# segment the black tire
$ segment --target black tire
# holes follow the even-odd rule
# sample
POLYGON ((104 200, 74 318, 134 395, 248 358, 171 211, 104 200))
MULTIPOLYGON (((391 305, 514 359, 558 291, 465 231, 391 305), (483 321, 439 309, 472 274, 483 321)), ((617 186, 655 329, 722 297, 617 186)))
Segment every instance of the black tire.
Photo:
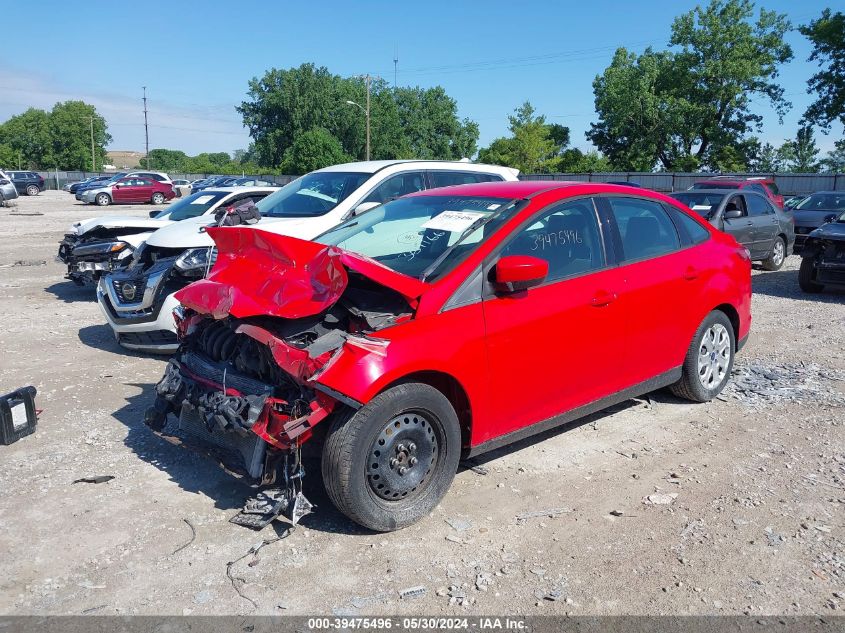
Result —
POLYGON ((798 276, 799 285, 802 291, 806 293, 815 294, 819 293, 823 291, 824 286, 815 281, 815 269, 813 257, 803 257, 800 266, 798 276))
POLYGON ((109 195, 105 193, 101 193, 96 196, 95 200, 95 204, 99 206, 107 206, 111 204, 111 199, 109 195))
POLYGON ((769 258, 762 261, 763 268, 767 271, 776 271, 780 269, 785 261, 786 257, 786 243, 783 237, 779 235, 775 239, 772 246, 772 253, 769 258))
POLYGON ((39 194, 41 190, 40 189, 37 185, 28 185, 26 188, 26 194, 29 196, 35 196, 39 194))
POLYGON ((435 508, 450 486, 457 469, 461 447, 461 436, 459 422, 451 403, 442 393, 431 386, 419 383, 405 383, 387 390, 357 411, 347 409, 337 414, 328 431, 322 454, 322 475, 327 493, 336 507, 350 519, 371 530, 383 532, 396 530, 415 523, 435 508), (407 479, 400 479, 399 468, 394 468, 393 461, 406 463, 407 479), (412 461, 397 448, 412 445, 411 455, 421 455, 412 461), (384 489, 384 482, 391 482, 395 488, 393 492, 384 489), (419 448, 414 442, 422 436, 419 448))
POLYGON ((157 192, 152 195, 151 199, 151 203, 155 205, 159 205, 164 203, 165 199, 165 195, 159 192, 157 192))
POLYGON ((718 395, 722 390, 730 377, 735 354, 735 334, 733 326, 725 313, 715 310, 708 314, 697 330, 686 355, 682 368, 682 376, 680 380, 669 388, 677 396, 695 402, 708 402, 718 395), (705 344, 705 337, 713 327, 720 325, 727 331, 729 356, 723 377, 709 386, 704 385, 699 373, 700 369, 699 360, 705 344))

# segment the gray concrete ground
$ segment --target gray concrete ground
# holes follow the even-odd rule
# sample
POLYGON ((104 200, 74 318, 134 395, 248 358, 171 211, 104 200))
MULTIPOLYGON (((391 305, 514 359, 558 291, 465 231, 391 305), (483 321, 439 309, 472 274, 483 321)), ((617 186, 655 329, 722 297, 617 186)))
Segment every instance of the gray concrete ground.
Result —
POLYGON ((106 209, 82 206, 63 192, 47 192, 0 211, 0 392, 34 383, 42 412, 37 433, 0 450, 0 614, 411 614, 513 613, 518 614, 840 614, 845 600, 845 511, 845 292, 806 296, 797 289, 797 256, 777 273, 754 271, 753 328, 750 342, 738 359, 739 381, 711 404, 689 405, 662 391, 485 457, 480 470, 462 469, 442 504, 420 524, 392 534, 367 534, 335 511, 321 489, 318 472, 310 472, 308 493, 319 510, 289 535, 236 562, 227 578, 226 567, 263 539, 286 533, 281 523, 258 534, 228 523, 249 492, 205 459, 164 443, 146 430, 141 419, 165 360, 121 350, 101 317, 92 288, 80 289, 63 279, 63 266, 54 260, 59 239, 72 221, 109 212, 147 214, 149 205, 106 209), (87 475, 114 475, 108 484, 71 484, 87 475), (400 598, 402 590, 422 586, 422 596, 400 598))

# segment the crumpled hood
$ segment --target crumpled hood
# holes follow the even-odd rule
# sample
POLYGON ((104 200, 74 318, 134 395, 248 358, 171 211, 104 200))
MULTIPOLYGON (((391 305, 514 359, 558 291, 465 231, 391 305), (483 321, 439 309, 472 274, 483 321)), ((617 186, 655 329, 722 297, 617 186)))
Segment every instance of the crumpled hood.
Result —
POLYGON ((76 234, 81 236, 94 229, 101 228, 113 229, 114 228, 148 228, 153 231, 173 223, 168 220, 157 220, 150 218, 146 218, 135 216, 102 216, 83 220, 73 224, 72 229, 76 234))
POLYGON ((347 268, 405 296, 412 308, 427 287, 425 283, 392 270, 369 258, 334 247, 248 227, 214 227, 206 231, 217 245, 217 260, 208 277, 193 283, 176 293, 176 297, 184 306, 219 319, 229 315, 239 318, 262 315, 293 319, 318 314, 337 302, 348 283, 347 268))

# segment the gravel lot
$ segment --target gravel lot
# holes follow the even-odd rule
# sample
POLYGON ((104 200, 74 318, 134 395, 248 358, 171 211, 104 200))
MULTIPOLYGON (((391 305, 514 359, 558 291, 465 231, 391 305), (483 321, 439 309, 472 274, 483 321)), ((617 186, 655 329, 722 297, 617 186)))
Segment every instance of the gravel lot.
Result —
POLYGON ((205 459, 167 444, 147 431, 140 420, 164 367, 164 359, 122 351, 101 317, 92 288, 79 288, 63 279, 63 266, 54 260, 58 242, 70 222, 108 212, 146 215, 151 207, 86 208, 64 192, 47 192, 0 211, 1 392, 34 383, 42 412, 37 433, 0 450, 0 553, 0 613, 5 614, 469 614, 841 614, 845 606, 845 431, 845 292, 808 296, 798 291, 796 256, 778 273, 755 271, 752 337, 737 361, 737 378, 721 399, 705 405, 684 404, 664 391, 621 405, 575 424, 489 455, 460 471, 450 492, 429 519, 399 532, 383 535, 363 532, 333 509, 312 469, 307 493, 320 508, 288 536, 283 522, 257 533, 228 523, 250 492, 205 459), (71 484, 88 475, 114 475, 108 484, 71 484), (251 555, 248 549, 278 535, 286 537, 251 555))

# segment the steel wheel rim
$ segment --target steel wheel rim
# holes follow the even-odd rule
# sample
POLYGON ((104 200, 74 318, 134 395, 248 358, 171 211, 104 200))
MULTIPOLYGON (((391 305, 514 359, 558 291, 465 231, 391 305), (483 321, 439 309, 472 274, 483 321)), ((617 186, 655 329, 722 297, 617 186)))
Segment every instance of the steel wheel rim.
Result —
POLYGON ((441 452, 442 436, 438 428, 432 423, 431 414, 414 411, 400 414, 390 419, 375 439, 369 450, 366 475, 370 489, 377 496, 387 501, 403 501, 417 496, 425 490, 430 480, 441 452))
POLYGON ((730 336, 725 326, 716 322, 705 331, 700 344, 698 359, 698 376, 702 386, 709 390, 715 389, 727 378, 731 357, 731 345, 730 336))
POLYGON ((773 261, 774 265, 780 265, 783 261, 785 257, 785 248, 784 244, 782 240, 778 239, 774 244, 773 261))

